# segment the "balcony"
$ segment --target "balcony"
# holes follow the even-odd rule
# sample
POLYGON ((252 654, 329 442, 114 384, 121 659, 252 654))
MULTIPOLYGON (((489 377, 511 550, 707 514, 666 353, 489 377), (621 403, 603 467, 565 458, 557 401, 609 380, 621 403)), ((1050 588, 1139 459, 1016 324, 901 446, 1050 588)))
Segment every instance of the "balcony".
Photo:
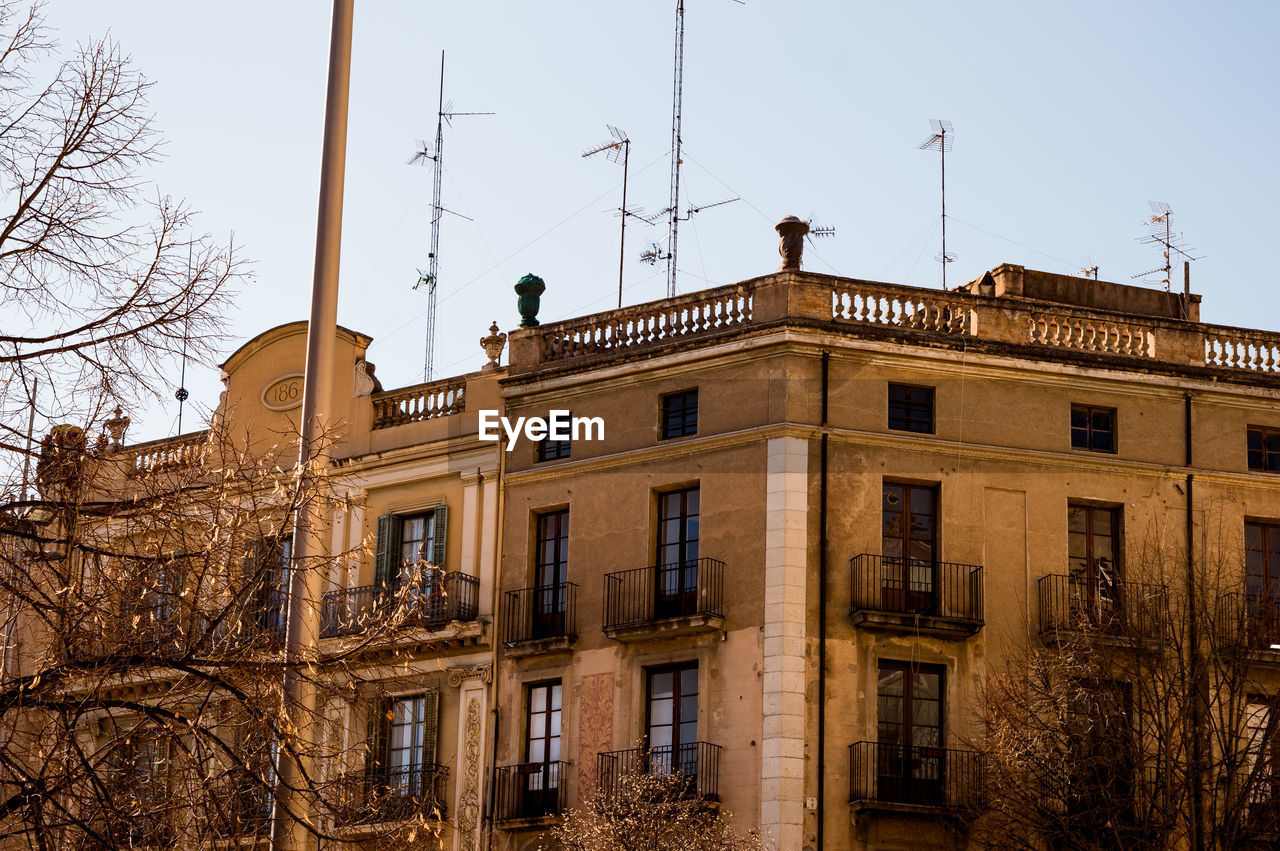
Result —
POLYGON ((1117 643, 1148 644, 1161 641, 1167 616, 1167 594, 1164 586, 1120 581, 1090 580, 1084 577, 1055 574, 1042 577, 1038 582, 1038 602, 1040 635, 1045 641, 1053 641, 1066 634, 1089 635, 1117 643))
POLYGON ((865 629, 928 635, 944 638, 962 638, 976 634, 983 627, 983 572, 981 566, 862 554, 850 560, 852 594, 850 616, 854 625, 865 629))
POLYGON ((609 638, 625 642, 721 630, 724 624, 723 593, 724 562, 708 557, 682 563, 642 568, 604 575, 605 591, 603 630, 609 638))
POLYGON ((512 591, 505 593, 503 636, 507 656, 516 657, 569 650, 576 639, 576 602, 578 587, 574 582, 558 585, 549 585, 512 591))
POLYGON ((563 762, 545 763, 530 763, 500 767, 496 769, 495 816, 497 821, 511 827, 538 824, 549 817, 561 815, 566 805, 565 793, 569 763, 563 762))
POLYGON ((932 747, 917 747, 864 741, 849 745, 850 784, 849 803, 857 810, 960 814, 977 812, 981 807, 984 782, 983 757, 979 752, 932 747))
POLYGON ((1280 613, 1280 600, 1243 593, 1224 594, 1219 598, 1216 616, 1216 639, 1220 648, 1250 655, 1255 661, 1280 664, 1280 613))
POLYGON ((237 770, 228 773, 216 787, 208 812, 203 814, 213 835, 221 839, 247 839, 251 837, 263 838, 269 835, 271 827, 272 800, 268 790, 262 783, 261 779, 237 770))
POLYGON ((321 622, 321 638, 328 638, 359 634, 374 628, 403 602, 405 606, 402 627, 438 628, 453 621, 467 622, 476 620, 479 582, 477 578, 458 572, 448 572, 430 567, 422 572, 411 588, 406 589, 385 585, 372 585, 329 592, 324 595, 321 622))
POLYGON ((721 747, 707 742, 695 742, 676 746, 655 747, 650 749, 638 748, 597 754, 597 780, 602 793, 608 795, 619 789, 627 775, 644 774, 676 778, 674 790, 680 798, 719 801, 718 778, 721 747))
POLYGON ((390 768, 379 766, 340 778, 338 782, 341 787, 335 799, 342 803, 334 814, 338 827, 347 827, 405 821, 416 817, 443 819, 446 811, 445 792, 448 767, 436 764, 426 764, 421 766, 406 768, 390 768))

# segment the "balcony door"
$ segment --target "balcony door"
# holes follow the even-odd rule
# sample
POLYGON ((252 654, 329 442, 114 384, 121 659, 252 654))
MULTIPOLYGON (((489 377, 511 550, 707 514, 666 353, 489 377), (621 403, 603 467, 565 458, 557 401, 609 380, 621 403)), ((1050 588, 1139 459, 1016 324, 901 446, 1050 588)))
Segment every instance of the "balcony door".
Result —
POLYGON ((882 603, 887 611, 900 612, 937 613, 936 575, 938 491, 932 486, 885 483, 883 487, 882 514, 882 542, 881 585, 882 603))
POLYGON ((939 806, 945 802, 945 761, 943 719, 943 697, 944 673, 941 668, 894 661, 881 661, 879 667, 878 696, 877 779, 878 799, 888 801, 939 806))
POLYGON ((566 616, 568 600, 567 570, 569 514, 568 509, 537 515, 537 542, 533 621, 533 634, 535 638, 565 635, 566 631, 566 616))
POLYGON ((659 495, 659 516, 654 617, 658 619, 692 614, 699 609, 697 596, 700 498, 697 487, 659 495))
POLYGON ((1246 576, 1246 603, 1249 629, 1267 646, 1276 635, 1280 634, 1280 526, 1250 522, 1245 524, 1246 576))
POLYGON ((1123 588, 1119 555, 1119 517, 1116 509, 1076 504, 1068 504, 1068 552, 1069 596, 1072 613, 1077 616, 1083 615, 1096 624, 1103 626, 1118 622, 1123 606, 1123 588))
POLYGON ((437 726, 438 694, 433 691, 414 696, 389 699, 383 706, 383 716, 379 719, 381 743, 381 763, 376 774, 369 778, 374 789, 393 796, 421 800, 433 793, 437 726))
POLYGON ((647 672, 648 715, 647 720, 647 739, 650 772, 665 775, 679 773, 685 778, 691 789, 695 787, 698 774, 698 672, 697 662, 651 669, 647 672))
POLYGON ((520 766, 521 798, 521 809, 523 817, 536 817, 548 812, 559 812, 560 758, 562 711, 562 684, 557 682, 530 686, 528 692, 526 762, 520 766))

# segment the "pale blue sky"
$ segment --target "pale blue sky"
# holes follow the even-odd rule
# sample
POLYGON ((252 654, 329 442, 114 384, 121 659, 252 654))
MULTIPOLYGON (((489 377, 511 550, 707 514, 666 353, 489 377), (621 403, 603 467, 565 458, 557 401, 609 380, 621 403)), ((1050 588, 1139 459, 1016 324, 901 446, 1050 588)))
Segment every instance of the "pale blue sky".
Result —
MULTIPOLYGON (((1274 151, 1280 124, 1272 90, 1280 74, 1274 38, 1280 27, 1280 5, 1269 3, 884 3, 687 0, 683 196, 700 205, 740 194, 742 201, 702 213, 680 231, 681 291, 748 278, 777 268, 775 221, 791 213, 839 228, 806 257, 815 271, 928 286, 938 286, 938 156, 917 150, 935 116, 954 122, 957 144, 948 159, 949 281, 965 281, 1004 261, 1070 274, 1092 253, 1104 279, 1123 281, 1161 263, 1157 250, 1139 244, 1149 198, 1172 204, 1176 226, 1205 258, 1193 265, 1193 290, 1203 293, 1206 321, 1279 329, 1274 250, 1280 178, 1274 151)), ((339 323, 374 336, 370 357, 388 388, 421 381, 425 294, 411 291, 429 242, 430 169, 405 164, 419 139, 433 139, 440 50, 447 50, 446 95, 460 111, 496 111, 493 117, 459 118, 446 130, 444 204, 475 219, 446 218, 441 239, 437 365, 446 375, 470 371, 485 362, 476 341, 494 318, 507 330, 519 321, 510 285, 528 271, 547 280, 543 320, 607 309, 616 297, 617 221, 605 210, 619 201, 621 167, 579 156, 617 124, 633 139, 629 201, 655 211, 667 205, 674 0, 451 3, 357 0, 339 323)), ((191 3, 52 0, 47 17, 65 42, 109 31, 155 84, 153 104, 169 157, 154 173, 163 191, 188 198, 209 231, 234 234, 258 275, 239 298, 233 318, 237 344, 273 325, 306 317, 311 282, 330 7, 328 0, 191 3)), ((664 275, 634 258, 666 229, 629 227, 626 272, 630 303, 663 296, 664 275)), ((135 413, 134 441, 172 434, 177 404, 135 413)), ((215 367, 188 369, 193 402, 208 408, 220 391, 215 367)))

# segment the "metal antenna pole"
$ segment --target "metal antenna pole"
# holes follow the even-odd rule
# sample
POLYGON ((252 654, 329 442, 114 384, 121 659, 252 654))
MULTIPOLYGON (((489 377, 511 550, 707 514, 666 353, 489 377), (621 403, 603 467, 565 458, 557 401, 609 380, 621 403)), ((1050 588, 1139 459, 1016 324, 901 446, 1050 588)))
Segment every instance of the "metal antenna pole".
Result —
POLYGON ((625 251, 625 230, 627 215, 627 207, 626 203, 630 140, 626 139, 623 143, 623 164, 624 170, 622 200, 622 207, 620 235, 619 279, 618 288, 618 307, 622 308, 623 298, 623 275, 625 251))
POLYGON ((444 105, 443 101, 445 53, 442 49, 435 149, 433 168, 433 199, 428 270, 428 302, 423 383, 431 381, 434 369, 434 344, 436 316, 438 273, 438 249, 442 206, 441 202, 442 182, 444 105))
MULTIPOLYGON (((185 385, 185 370, 187 363, 187 352, 189 333, 189 315, 184 322, 184 333, 180 385, 174 396, 179 402, 177 429, 178 434, 182 434, 182 424, 184 405, 189 395, 185 385)), ((192 248, 189 244, 188 269, 188 283, 190 286, 190 279, 192 267, 192 248)))
POLYGON ((947 253, 946 246, 945 166, 945 153, 951 148, 953 132, 951 121, 937 119, 931 119, 932 135, 919 145, 920 150, 936 150, 940 152, 941 162, 941 200, 942 252, 936 257, 942 264, 942 288, 946 291, 946 281, 947 263, 955 261, 955 256, 947 253))
POLYGON ((320 608, 324 577, 316 562, 323 553, 323 506, 319 496, 329 459, 324 436, 330 421, 336 330, 354 0, 334 0, 322 153, 313 289, 308 327, 298 468, 302 500, 294 517, 293 552, 289 573, 283 689, 285 718, 278 743, 273 800, 271 848, 275 851, 301 851, 311 845, 309 834, 315 830, 317 813, 306 785, 313 776, 311 759, 316 728, 316 688, 304 671, 314 665, 319 642, 320 608))
POLYGON ((455 112, 452 108, 452 102, 446 105, 443 98, 444 84, 445 53, 442 49, 436 137, 434 153, 427 148, 425 142, 418 142, 422 147, 410 158, 409 163, 413 164, 425 159, 433 160, 433 193, 430 247, 428 261, 428 269, 425 273, 419 270, 419 278, 413 289, 426 285, 428 293, 428 299, 423 382, 431 381, 434 371, 434 342, 437 310, 438 262, 440 223, 444 212, 449 212, 462 218, 467 217, 442 207, 443 139, 443 124, 458 115, 493 115, 489 112, 455 112))
POLYGON ((681 158, 682 81, 684 35, 684 0, 677 0, 677 19, 676 24, 673 99, 671 173, 669 219, 669 244, 667 253, 668 269, 668 297, 675 297, 677 288, 677 245, 679 214, 679 186, 681 158))

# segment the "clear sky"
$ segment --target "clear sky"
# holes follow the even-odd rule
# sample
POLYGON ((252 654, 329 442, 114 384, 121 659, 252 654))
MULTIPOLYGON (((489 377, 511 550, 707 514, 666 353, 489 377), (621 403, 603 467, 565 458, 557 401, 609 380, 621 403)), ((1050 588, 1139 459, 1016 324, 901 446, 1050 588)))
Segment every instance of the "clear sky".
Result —
MULTIPOLYGON (((703 212, 680 229, 680 291, 739 281, 777 268, 775 221, 792 213, 838 230, 806 252, 806 265, 818 272, 937 287, 938 155, 918 150, 934 117, 953 121, 956 146, 948 157, 949 283, 968 280, 1004 261, 1072 274, 1093 254, 1105 279, 1123 282, 1162 263, 1157 249, 1140 244, 1150 198, 1172 205, 1175 227, 1202 258, 1191 269, 1206 321, 1280 330, 1274 252, 1280 182, 1277 164, 1280 3, 984 2, 686 1, 683 197, 699 206, 739 195, 743 200, 703 212)), ((356 0, 339 323, 373 336, 369 356, 388 389, 421 381, 426 300, 412 285, 428 263, 431 169, 406 164, 420 140, 433 140, 441 49, 447 52, 445 96, 460 111, 493 111, 493 116, 457 118, 445 133, 444 205, 474 220, 446 216, 441 238, 436 368, 447 376, 477 369, 485 362, 477 342, 494 318, 506 330, 519 323, 511 285, 527 271, 544 277, 543 321, 607 309, 617 302, 618 224, 608 211, 620 201, 621 167, 579 155, 621 126, 633 139, 629 203, 657 212, 667 205, 675 0, 500 0, 454 3, 419 0, 356 0)), ((155 84, 152 102, 168 155, 153 175, 164 192, 189 199, 205 229, 234 237, 257 274, 237 300, 232 348, 275 324, 306 318, 311 284, 330 13, 328 0, 223 0, 217 3, 51 0, 47 18, 65 43, 109 32, 155 84)), ((635 258, 667 229, 629 225, 625 268, 628 303, 663 297, 665 271, 635 258)), ((216 365, 192 365, 184 431, 196 426, 219 393, 216 365)), ((173 434, 177 404, 134 411, 134 441, 173 434)))

